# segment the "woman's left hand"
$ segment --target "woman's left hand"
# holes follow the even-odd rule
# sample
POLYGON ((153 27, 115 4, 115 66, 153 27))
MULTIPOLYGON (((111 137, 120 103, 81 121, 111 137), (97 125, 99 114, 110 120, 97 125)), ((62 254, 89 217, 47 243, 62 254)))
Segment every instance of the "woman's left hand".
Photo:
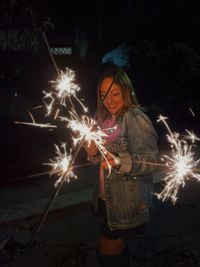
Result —
POLYGON ((119 158, 115 155, 111 153, 107 153, 105 156, 107 160, 107 162, 104 158, 101 162, 100 167, 104 169, 108 169, 108 163, 113 167, 117 166, 118 164, 119 166, 119 158))

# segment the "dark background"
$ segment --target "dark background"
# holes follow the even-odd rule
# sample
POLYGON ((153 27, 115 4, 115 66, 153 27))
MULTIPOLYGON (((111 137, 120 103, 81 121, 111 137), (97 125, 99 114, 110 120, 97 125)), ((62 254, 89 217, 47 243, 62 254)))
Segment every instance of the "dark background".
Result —
MULTIPOLYGON (((78 97, 85 97, 85 103, 89 108, 92 117, 96 108, 96 90, 98 78, 103 66, 102 59, 109 52, 123 44, 128 48, 128 61, 123 66, 133 82, 140 104, 146 107, 159 135, 159 144, 161 149, 169 149, 166 139, 166 129, 162 124, 158 124, 156 120, 159 114, 169 117, 169 123, 172 130, 182 133, 187 129, 199 134, 199 99, 198 94, 200 82, 200 43, 198 37, 200 22, 197 5, 197 1, 130 1, 65 1, 64 5, 62 1, 27 1, 19 0, 13 1, 3 0, 0 4, 1 17, 0 18, 0 109, 1 131, 0 147, 1 167, 1 181, 12 179, 25 175, 45 170, 43 163, 54 157, 54 143, 66 142, 70 145, 71 140, 70 135, 61 123, 57 129, 51 131, 29 126, 13 124, 17 121, 31 121, 27 111, 31 111, 37 122, 53 122, 52 118, 45 117, 44 111, 32 109, 42 103, 42 90, 48 91, 52 88, 50 82, 58 77, 41 32, 44 31, 50 47, 72 47, 72 55, 59 56, 53 55, 58 68, 64 71, 67 66, 76 72, 77 80, 81 87, 78 97), (190 112, 189 107, 193 110, 195 116, 190 112)), ((85 152, 81 151, 77 160, 82 163, 86 161, 85 152)))

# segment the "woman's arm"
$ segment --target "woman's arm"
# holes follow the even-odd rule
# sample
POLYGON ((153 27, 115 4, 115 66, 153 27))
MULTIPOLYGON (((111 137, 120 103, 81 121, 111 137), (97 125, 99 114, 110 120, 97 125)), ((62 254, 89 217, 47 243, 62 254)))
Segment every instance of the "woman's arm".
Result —
POLYGON ((124 116, 124 120, 123 122, 126 129, 127 138, 128 144, 128 151, 123 153, 118 153, 120 160, 120 166, 119 171, 129 173, 130 175, 139 176, 149 174, 159 168, 154 165, 144 163, 147 162, 158 162, 159 151, 157 143, 157 134, 149 118, 141 111, 137 112, 127 112, 124 116))

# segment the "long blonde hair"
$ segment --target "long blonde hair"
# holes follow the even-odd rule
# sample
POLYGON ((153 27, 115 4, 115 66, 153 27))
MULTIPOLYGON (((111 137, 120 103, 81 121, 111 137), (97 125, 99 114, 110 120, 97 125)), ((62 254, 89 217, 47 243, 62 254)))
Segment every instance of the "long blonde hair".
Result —
POLYGON ((101 105, 102 100, 100 94, 100 87, 103 80, 108 77, 112 77, 114 83, 121 87, 122 95, 125 104, 123 109, 119 112, 121 113, 128 109, 129 107, 133 107, 134 108, 139 106, 135 93, 133 86, 127 74, 124 70, 115 66, 107 69, 101 74, 98 84, 97 90, 98 90, 97 94, 98 98, 98 104, 97 102, 99 109, 97 115, 97 119, 101 121, 110 116, 110 114, 104 105, 101 105))

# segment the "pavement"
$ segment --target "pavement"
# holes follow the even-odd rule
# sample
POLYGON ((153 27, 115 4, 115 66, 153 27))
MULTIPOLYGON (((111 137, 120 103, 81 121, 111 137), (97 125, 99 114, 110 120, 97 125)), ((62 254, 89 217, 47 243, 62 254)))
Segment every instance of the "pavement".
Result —
MULTIPOLYGON (((5 186, 0 189, 0 267, 18 267, 59 266, 97 267, 96 250, 98 244, 99 228, 101 222, 99 218, 93 215, 91 209, 91 200, 93 189, 96 169, 94 166, 81 169, 77 172, 78 179, 63 184, 62 188, 49 209, 48 215, 45 219, 31 247, 30 246, 30 241, 38 227, 45 210, 49 204, 56 190, 54 186, 55 182, 53 177, 41 176, 29 180, 29 182, 22 182, 5 186)), ((162 202, 155 195, 153 201, 153 207, 150 220, 145 231, 136 240, 129 242, 130 256, 132 267, 137 267, 141 266, 148 267, 196 267, 200 266, 200 183, 195 181, 188 181, 184 188, 180 188, 177 202, 173 204, 169 201, 162 202)), ((154 178, 154 188, 155 192, 160 192, 163 186, 162 181, 163 173, 157 173, 154 178)))

